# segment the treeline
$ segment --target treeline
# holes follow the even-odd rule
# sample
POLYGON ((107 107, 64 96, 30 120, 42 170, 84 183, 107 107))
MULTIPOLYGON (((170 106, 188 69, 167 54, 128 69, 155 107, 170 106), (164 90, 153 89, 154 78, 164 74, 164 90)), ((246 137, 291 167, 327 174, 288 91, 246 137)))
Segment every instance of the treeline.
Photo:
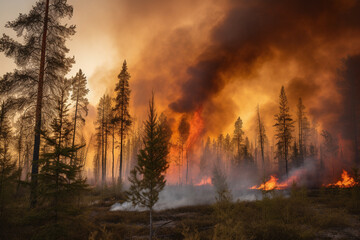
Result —
POLYGON ((282 176, 288 176, 290 170, 298 168, 309 162, 314 163, 320 169, 324 169, 324 160, 334 165, 333 160, 339 158, 339 148, 337 140, 328 131, 323 130, 319 133, 316 128, 317 126, 310 123, 302 98, 299 98, 296 108, 296 112, 295 116, 291 114, 289 105, 284 87, 282 86, 279 97, 279 106, 278 111, 274 116, 273 126, 275 133, 274 137, 269 139, 259 105, 257 106, 255 122, 252 124, 256 127, 255 131, 250 131, 246 134, 243 129, 243 123, 241 117, 238 117, 234 124, 234 129, 232 134, 221 134, 216 138, 212 138, 208 137, 202 144, 202 152, 200 162, 200 171, 203 176, 211 176, 214 167, 219 168, 224 172, 228 174, 232 173, 236 175, 241 168, 250 169, 260 172, 263 177, 275 172, 282 176))

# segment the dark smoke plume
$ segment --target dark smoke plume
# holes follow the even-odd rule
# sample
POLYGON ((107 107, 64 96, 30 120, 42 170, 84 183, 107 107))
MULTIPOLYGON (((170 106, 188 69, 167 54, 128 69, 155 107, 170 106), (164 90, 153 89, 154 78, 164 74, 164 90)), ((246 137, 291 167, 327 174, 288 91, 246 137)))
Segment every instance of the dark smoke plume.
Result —
MULTIPOLYGON (((352 49, 350 42, 360 42, 360 1, 321 0, 317 1, 305 0, 281 0, 277 1, 255 0, 253 1, 231 1, 232 7, 221 22, 212 31, 211 38, 212 44, 199 55, 197 63, 187 69, 188 79, 181 86, 181 97, 168 106, 175 112, 192 112, 202 106, 210 103, 229 83, 250 81, 257 73, 258 69, 275 59, 280 59, 285 68, 292 61, 296 62, 299 67, 298 72, 302 74, 289 81, 289 87, 293 90, 290 98, 298 99, 299 95, 308 94, 310 99, 315 97, 323 83, 316 83, 322 81, 320 74, 326 71, 337 71, 328 67, 335 66, 341 58, 350 52, 359 51, 352 49)), ((223 114, 230 109, 218 109, 214 107, 213 114, 223 114)), ((274 84, 282 85, 275 79, 274 84)), ((279 65, 279 71, 283 70, 279 65)))

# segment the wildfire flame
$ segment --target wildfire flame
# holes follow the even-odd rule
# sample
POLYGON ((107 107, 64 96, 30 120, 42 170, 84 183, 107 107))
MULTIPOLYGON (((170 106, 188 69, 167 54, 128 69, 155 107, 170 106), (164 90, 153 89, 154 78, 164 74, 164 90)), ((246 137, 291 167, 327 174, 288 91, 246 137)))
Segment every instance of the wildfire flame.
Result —
POLYGON ((332 187, 349 188, 355 186, 355 182, 354 178, 350 177, 347 171, 343 170, 341 177, 342 179, 337 182, 334 184, 329 184, 325 186, 327 187, 332 187))
POLYGON ((298 177, 296 176, 291 177, 289 178, 285 181, 278 183, 278 178, 273 175, 271 175, 269 180, 259 186, 256 185, 250 188, 251 189, 256 189, 268 191, 275 189, 279 189, 280 190, 288 188, 293 182, 297 181, 298 177))
POLYGON ((272 190, 276 188, 278 184, 277 182, 278 178, 276 178, 276 177, 272 175, 268 181, 264 183, 259 186, 256 185, 250 188, 251 189, 258 189, 265 190, 267 191, 272 190))
POLYGON ((189 136, 186 143, 186 149, 188 150, 192 148, 193 146, 198 140, 200 136, 203 132, 204 128, 204 122, 201 116, 202 108, 199 108, 194 114, 190 122, 190 131, 189 136))
POLYGON ((211 178, 209 177, 207 178, 203 178, 199 183, 195 184, 195 186, 210 185, 212 184, 211 178))

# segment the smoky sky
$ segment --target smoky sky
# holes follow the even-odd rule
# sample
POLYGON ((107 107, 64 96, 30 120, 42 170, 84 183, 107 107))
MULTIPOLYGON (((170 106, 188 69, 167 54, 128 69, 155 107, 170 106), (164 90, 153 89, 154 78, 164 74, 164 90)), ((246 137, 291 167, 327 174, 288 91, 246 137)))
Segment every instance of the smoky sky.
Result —
MULTIPOLYGON (((328 91, 320 88, 326 87, 331 88, 333 83, 323 83, 332 79, 323 80, 324 73, 333 75, 340 66, 341 59, 350 54, 358 52, 359 48, 354 49, 355 42, 359 44, 360 30, 360 1, 321 0, 317 1, 303 0, 283 0, 277 1, 255 0, 253 1, 234 1, 230 2, 231 7, 223 19, 211 32, 211 43, 197 58, 197 62, 187 68, 188 79, 180 85, 181 93, 179 98, 168 105, 174 112, 192 112, 209 103, 220 94, 226 86, 230 84, 251 81, 253 76, 257 74, 258 69, 277 58, 283 64, 277 65, 279 71, 293 61, 297 63, 299 75, 280 83, 289 91, 288 97, 294 102, 300 97, 306 98, 305 102, 309 104, 310 112, 317 113, 310 108, 320 108, 330 99, 320 96, 320 92, 327 92, 336 91, 336 88, 328 91)), ((214 106, 212 110, 213 114, 223 114, 223 111, 231 111, 232 109, 218 109, 214 106)), ((279 84, 279 80, 274 79, 274 84, 279 84)))

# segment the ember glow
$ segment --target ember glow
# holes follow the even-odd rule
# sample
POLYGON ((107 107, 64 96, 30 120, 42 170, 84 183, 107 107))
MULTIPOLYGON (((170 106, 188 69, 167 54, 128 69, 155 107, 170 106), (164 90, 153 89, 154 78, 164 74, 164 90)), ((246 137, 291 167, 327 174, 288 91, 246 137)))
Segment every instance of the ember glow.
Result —
POLYGON ((195 185, 195 186, 210 185, 212 184, 211 178, 209 177, 201 179, 202 180, 198 183, 193 185, 195 185))
POLYGON ((345 188, 349 188, 355 186, 356 183, 355 182, 354 178, 350 177, 347 171, 343 170, 341 177, 341 180, 333 184, 329 184, 325 186, 328 187, 334 187, 345 188))

